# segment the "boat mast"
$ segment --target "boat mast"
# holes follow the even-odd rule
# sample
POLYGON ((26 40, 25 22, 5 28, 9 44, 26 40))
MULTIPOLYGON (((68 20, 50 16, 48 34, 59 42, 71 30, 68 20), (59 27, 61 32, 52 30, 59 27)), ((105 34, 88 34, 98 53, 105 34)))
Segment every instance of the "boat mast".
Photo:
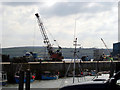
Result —
POLYGON ((74 64, 73 71, 74 69, 73 74, 73 84, 75 80, 75 69, 76 65, 75 67, 76 59, 76 50, 77 42, 77 38, 75 38, 74 45, 75 46, 74 53, 74 64))
POLYGON ((75 67, 76 55, 76 48, 77 44, 76 31, 76 20, 75 18, 75 23, 74 36, 74 40, 75 38, 73 46, 75 46, 74 51, 74 56, 73 54, 74 58, 74 62, 73 71, 73 84, 75 80, 75 69, 76 65, 75 67))

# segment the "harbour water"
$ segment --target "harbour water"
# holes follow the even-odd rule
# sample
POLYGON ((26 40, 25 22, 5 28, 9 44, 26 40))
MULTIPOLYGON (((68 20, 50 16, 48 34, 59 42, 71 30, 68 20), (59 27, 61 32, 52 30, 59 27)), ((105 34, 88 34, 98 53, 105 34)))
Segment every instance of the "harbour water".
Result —
MULTIPOLYGON (((30 84, 30 88, 49 88, 47 89, 52 88, 59 88, 64 86, 71 85, 73 84, 73 78, 72 77, 68 77, 66 78, 62 78, 55 80, 36 80, 30 84)), ((87 76, 83 77, 78 77, 80 78, 76 77, 75 79, 75 83, 74 84, 79 84, 83 82, 90 81, 95 77, 93 76, 87 76)), ((20 86, 17 84, 8 84, 2 87, 3 88, 5 89, 6 88, 17 88, 20 86)), ((25 88, 25 85, 24 86, 25 88)))

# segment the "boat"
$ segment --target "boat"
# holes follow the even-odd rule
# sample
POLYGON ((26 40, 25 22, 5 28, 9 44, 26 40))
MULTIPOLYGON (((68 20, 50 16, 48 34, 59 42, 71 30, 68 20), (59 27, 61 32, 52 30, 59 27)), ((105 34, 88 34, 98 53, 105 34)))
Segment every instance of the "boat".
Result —
POLYGON ((59 75, 52 74, 50 71, 44 71, 44 72, 41 77, 42 80, 54 80, 58 79, 59 75))
MULTIPOLYGON (((75 80, 74 82, 76 76, 75 75, 75 63, 76 57, 75 59, 76 51, 76 46, 75 47, 74 56, 74 66, 73 79, 73 83, 70 85, 63 86, 63 87, 58 90, 87 90, 85 89, 90 90, 90 89, 94 90, 92 89, 97 90, 93 88, 108 88, 112 87, 112 83, 113 83, 115 82, 111 82, 110 78, 109 80, 109 75, 108 74, 106 75, 102 75, 98 77, 100 78, 94 78, 93 80, 79 83, 80 82, 76 83, 75 84, 75 80)), ((88 75, 92 76, 96 75, 95 71, 93 70, 90 72, 87 71, 89 70, 85 70, 82 74, 84 75, 82 76, 88 76, 88 75)), ((76 45, 77 45, 76 42, 77 44, 77 40, 76 38, 75 45, 76 45)), ((117 76, 120 75, 120 72, 119 72, 117 76)), ((80 66, 79 67, 80 69, 80 66)))
POLYGON ((92 81, 107 81, 109 78, 109 74, 101 74, 101 75, 94 78, 93 79, 92 81))
POLYGON ((7 83, 7 73, 3 71, 1 71, 0 74, 0 85, 5 86, 7 83))
MULTIPOLYGON (((19 73, 16 73, 14 79, 15 77, 15 82, 18 83, 19 83, 19 77, 20 79, 19 73)), ((33 75, 31 74, 30 82, 33 82, 35 79, 35 75, 33 75)), ((26 76, 24 79, 24 84, 26 81, 26 76)))
POLYGON ((99 78, 95 80, 81 83, 67 86, 61 88, 58 90, 90 90, 90 89, 94 90, 98 89, 107 90, 119 90, 120 88, 120 71, 118 72, 112 77, 108 79, 108 76, 107 78, 108 75, 105 75, 106 78, 102 79, 104 78, 101 79, 99 78))

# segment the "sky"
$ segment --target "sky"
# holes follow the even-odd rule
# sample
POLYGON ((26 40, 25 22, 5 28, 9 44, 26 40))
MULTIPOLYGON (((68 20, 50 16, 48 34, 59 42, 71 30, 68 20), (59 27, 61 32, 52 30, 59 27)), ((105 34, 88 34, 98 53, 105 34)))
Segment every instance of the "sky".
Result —
POLYGON ((50 40, 52 45, 56 47, 58 43, 61 47, 74 47, 73 45, 74 37, 76 37, 78 41, 77 41, 80 45, 77 47, 90 48, 106 48, 101 40, 102 37, 108 47, 109 48, 113 48, 113 43, 119 42, 118 41, 118 3, 116 2, 68 2, 70 1, 63 2, 61 1, 57 2, 54 0, 51 1, 47 2, 2 2, 0 5, 0 13, 2 13, 0 16, 2 30, 0 35, 2 36, 2 43, 1 47, 4 48, 12 47, 33 46, 44 46, 43 39, 37 22, 37 18, 35 17, 35 13, 39 13, 41 19, 45 27, 45 29, 50 40), (57 44, 53 41, 57 39, 57 44))

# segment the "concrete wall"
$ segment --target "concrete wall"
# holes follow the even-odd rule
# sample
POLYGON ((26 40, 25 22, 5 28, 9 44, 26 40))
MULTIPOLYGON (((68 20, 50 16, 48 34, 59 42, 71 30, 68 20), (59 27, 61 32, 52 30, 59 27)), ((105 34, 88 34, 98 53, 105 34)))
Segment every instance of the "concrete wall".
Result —
MULTIPOLYGON (((59 72, 60 72, 60 76, 64 76, 66 71, 67 71, 68 68, 70 64, 68 61, 68 63, 58 62, 56 63, 34 63, 24 64, 21 69, 24 70, 26 70, 28 67, 31 71, 32 72, 36 73, 37 78, 40 79, 40 75, 41 75, 43 71, 59 72)), ((80 65, 80 66, 82 70, 86 69, 91 70, 106 71, 113 69, 119 71, 120 69, 120 62, 113 62, 112 66, 111 67, 111 62, 105 61, 98 62, 96 61, 92 62, 86 61, 88 62, 84 61, 86 62, 82 62, 80 63, 79 61, 80 65)), ((6 71, 8 75, 8 78, 9 82, 13 81, 15 72, 19 71, 20 69, 20 64, 16 64, 15 63, 11 64, 2 64, 2 67, 3 71, 6 71)), ((73 69, 73 63, 71 63, 71 66, 69 70, 70 71, 74 70, 73 69)), ((76 71, 80 70, 79 69, 78 63, 76 63, 76 71)))

